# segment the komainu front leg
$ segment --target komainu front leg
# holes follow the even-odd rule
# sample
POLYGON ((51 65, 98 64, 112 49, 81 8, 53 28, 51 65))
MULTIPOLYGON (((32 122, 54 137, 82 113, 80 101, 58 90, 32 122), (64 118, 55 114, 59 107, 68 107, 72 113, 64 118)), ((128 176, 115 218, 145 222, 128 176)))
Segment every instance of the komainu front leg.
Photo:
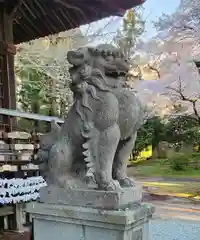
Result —
POLYGON ((120 188, 119 182, 118 181, 114 181, 112 177, 112 169, 113 161, 117 147, 120 137, 120 132, 119 128, 117 124, 113 125, 115 126, 110 127, 102 132, 100 133, 98 141, 97 152, 97 160, 95 168, 95 179, 98 185, 99 189, 103 190, 110 191, 116 190, 120 188))
POLYGON ((128 159, 133 148, 135 144, 136 136, 137 138, 137 133, 134 133, 129 139, 125 140, 121 140, 119 143, 114 160, 113 165, 113 179, 115 179, 119 181, 121 187, 132 187, 135 185, 133 179, 129 178, 126 173, 127 167, 128 159))

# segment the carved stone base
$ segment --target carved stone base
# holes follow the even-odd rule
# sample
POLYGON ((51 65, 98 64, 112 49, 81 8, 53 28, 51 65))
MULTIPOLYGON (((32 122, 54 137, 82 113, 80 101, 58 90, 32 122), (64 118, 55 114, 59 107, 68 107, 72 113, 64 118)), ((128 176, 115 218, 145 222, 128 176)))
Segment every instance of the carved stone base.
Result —
POLYGON ((64 240, 68 239, 71 240, 108 240, 148 240, 148 222, 154 211, 153 207, 145 205, 137 205, 125 210, 105 210, 72 206, 55 204, 35 203, 29 203, 27 206, 27 211, 32 214, 34 225, 34 240, 42 240, 46 239, 51 240, 57 240, 55 239, 64 240))
POLYGON ((112 209, 123 209, 129 207, 133 204, 137 203, 141 203, 142 197, 142 186, 138 185, 136 187, 132 188, 123 189, 118 191, 101 191, 92 189, 88 190, 78 189, 65 189, 52 186, 47 187, 40 190, 40 202, 51 204, 61 204, 65 205, 74 206, 86 207, 111 210, 112 209))

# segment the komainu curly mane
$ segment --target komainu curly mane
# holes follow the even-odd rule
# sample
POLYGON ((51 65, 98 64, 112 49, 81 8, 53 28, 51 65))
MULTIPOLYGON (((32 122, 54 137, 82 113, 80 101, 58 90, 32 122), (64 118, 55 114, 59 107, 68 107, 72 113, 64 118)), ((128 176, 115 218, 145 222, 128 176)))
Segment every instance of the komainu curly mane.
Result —
POLYGON ((93 176, 94 172, 95 158, 95 154, 96 153, 92 154, 94 147, 96 143, 94 141, 94 136, 96 136, 96 139, 99 133, 96 128, 94 128, 93 120, 88 118, 89 115, 88 112, 93 113, 93 110, 89 103, 88 98, 92 98, 98 101, 101 101, 101 99, 97 94, 97 90, 106 92, 110 91, 108 87, 105 85, 108 85, 105 76, 97 69, 93 69, 89 78, 88 76, 86 81, 81 83, 82 85, 82 91, 81 96, 77 99, 75 104, 76 110, 82 121, 82 127, 83 125, 82 134, 83 138, 84 136, 85 141, 83 145, 84 152, 83 153, 86 164, 88 170, 86 176, 91 177, 95 177, 93 176))

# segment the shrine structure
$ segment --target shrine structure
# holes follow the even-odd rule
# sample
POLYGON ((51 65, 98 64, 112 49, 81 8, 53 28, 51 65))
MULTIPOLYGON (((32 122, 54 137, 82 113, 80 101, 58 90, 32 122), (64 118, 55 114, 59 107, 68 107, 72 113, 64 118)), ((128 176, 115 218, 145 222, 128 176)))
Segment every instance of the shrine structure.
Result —
MULTIPOLYGON (((107 17, 112 16, 123 16, 126 10, 141 4, 145 1, 143 0, 72 0, 0 0, 0 109, 6 111, 6 109, 16 109, 16 93, 14 67, 14 57, 16 53, 16 49, 15 45, 35 39, 78 27, 81 25, 107 17)), ((20 231, 22 224, 21 218, 22 207, 20 207, 21 210, 15 210, 22 205, 10 206, 11 205, 2 207, 2 212, 0 216, 16 215, 14 222, 18 222, 16 228, 20 231)), ((29 162, 29 160, 22 159, 22 145, 19 150, 20 156, 17 155, 15 150, 16 159, 15 164, 19 163, 17 167, 16 173, 9 174, 9 179, 13 176, 19 180, 19 185, 22 184, 22 179, 25 171, 21 165, 29 162)), ((14 160, 8 160, 8 156, 11 156, 11 148, 3 142, 4 145, 9 148, 9 149, 0 154, 2 158, 0 165, 7 167, 7 168, 0 171, 4 173, 3 178, 1 172, 0 176, 0 183, 8 185, 7 180, 3 179, 8 176, 4 172, 8 172, 8 165, 14 160)), ((7 190, 12 191, 8 186, 4 195, 1 196, 1 205, 20 201, 27 201, 34 198, 38 193, 33 191, 32 195, 28 192, 21 196, 22 200, 16 195, 15 199, 7 197, 7 190)), ((2 110, 0 113, 0 125, 4 125, 7 126, 6 132, 11 131, 12 119, 17 116, 5 114, 2 110)), ((17 144, 12 144, 12 146, 19 147, 19 137, 14 136, 13 138, 17 140, 17 144)), ((32 176, 32 173, 30 176, 32 180, 41 184, 36 176, 32 176)), ((30 118, 25 112, 24 115, 19 117, 30 118)), ((28 173, 26 182, 30 182, 29 175, 28 173)), ((22 137, 23 143, 23 147, 28 144, 24 144, 25 138, 22 137)), ((7 141, 13 143, 14 140, 7 141)), ((0 225, 4 225, 4 223, 1 224, 1 219, 0 221, 0 225)), ((25 153, 27 154, 27 149, 25 149, 25 153)), ((45 120, 44 115, 42 120, 45 120)), ((37 119, 38 115, 34 117, 37 119)), ((28 137, 29 142, 30 138, 28 137)))

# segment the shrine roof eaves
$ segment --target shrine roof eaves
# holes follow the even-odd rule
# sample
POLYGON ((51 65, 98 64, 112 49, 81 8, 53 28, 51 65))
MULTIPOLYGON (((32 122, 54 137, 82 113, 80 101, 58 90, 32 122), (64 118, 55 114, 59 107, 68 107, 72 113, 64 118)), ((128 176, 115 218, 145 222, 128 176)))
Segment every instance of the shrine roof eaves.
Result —
POLYGON ((13 16, 14 43, 17 44, 53 34, 78 27, 81 25, 96 21, 106 17, 112 16, 123 15, 126 10, 138 5, 142 4, 145 0, 11 0, 3 0, 9 12, 12 12, 13 16))

